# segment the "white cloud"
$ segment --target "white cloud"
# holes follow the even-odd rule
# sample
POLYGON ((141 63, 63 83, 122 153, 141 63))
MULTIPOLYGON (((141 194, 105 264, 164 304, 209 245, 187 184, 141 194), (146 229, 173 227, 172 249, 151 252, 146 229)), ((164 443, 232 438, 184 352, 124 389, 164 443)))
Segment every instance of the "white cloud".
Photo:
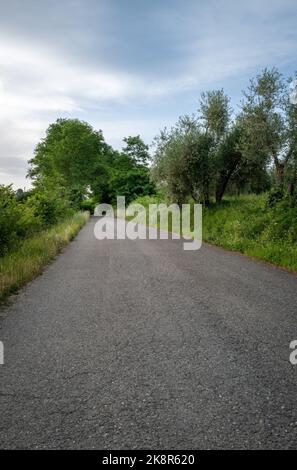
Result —
MULTIPOLYGON (((140 133, 148 140, 165 124, 170 124, 167 119, 171 112, 173 122, 178 115, 191 110, 184 107, 183 91, 195 90, 197 97, 202 89, 221 86, 221 82, 241 75, 247 78, 266 66, 280 66, 294 60, 296 47, 296 16, 290 14, 297 0, 252 0, 245 2, 209 0, 208 2, 183 2, 176 8, 168 8, 167 2, 154 7, 149 24, 143 23, 146 34, 156 35, 152 51, 145 44, 143 58, 141 54, 136 56, 150 65, 149 76, 144 73, 140 64, 135 64, 127 52, 127 65, 121 60, 121 66, 110 56, 100 62, 106 46, 111 56, 113 46, 133 40, 133 35, 125 35, 124 27, 117 36, 117 30, 111 28, 112 34, 105 36, 103 27, 101 38, 88 32, 78 10, 74 16, 75 22, 68 23, 68 10, 61 22, 59 32, 64 31, 62 23, 67 22, 69 30, 63 44, 63 35, 53 42, 53 29, 49 28, 51 36, 43 35, 41 28, 31 34, 20 9, 18 13, 18 28, 12 23, 4 26, 8 34, 0 36, 0 154, 0 183, 13 179, 14 168, 3 168, 7 158, 27 159, 31 157, 34 146, 44 134, 46 127, 58 117, 82 117, 96 124, 96 128, 102 128, 107 141, 119 146, 124 135, 140 133), (80 38, 73 47, 63 49, 69 38, 80 38), (93 49, 88 57, 84 58, 83 53, 90 41, 93 49), (94 37, 98 41, 98 58, 93 41, 94 37), (167 63, 174 64, 170 71, 166 69, 167 63), (154 117, 154 105, 159 108, 154 117), (157 48, 160 40, 160 52, 157 48), (161 121, 166 116, 167 122, 161 121), (114 66, 106 65, 114 62, 114 66)), ((57 23, 50 1, 47 12, 52 16, 47 28, 57 23)), ((34 30, 34 17, 30 18, 30 25, 34 30)), ((138 32, 135 39, 141 39, 142 31, 138 32)), ((19 183, 19 175, 14 179, 19 183)))
POLYGON ((58 111, 73 112, 81 109, 80 101, 86 99, 95 99, 106 100, 123 97, 135 91, 136 80, 127 76, 96 69, 83 67, 77 64, 68 62, 57 54, 53 55, 47 50, 43 51, 33 46, 11 43, 2 38, 0 42, 0 60, 1 68, 0 105, 2 109, 2 115, 8 113, 13 115, 39 111, 47 112, 58 111))
POLYGON ((0 184, 6 184, 12 181, 17 185, 28 186, 23 165, 24 178, 17 174, 16 168, 7 168, 7 158, 25 160, 31 158, 34 146, 44 134, 46 127, 61 114, 73 115, 86 109, 89 101, 98 101, 98 106, 101 101, 121 99, 133 92, 136 88, 136 81, 131 78, 89 68, 84 68, 74 63, 69 63, 58 55, 54 55, 46 50, 42 51, 32 46, 10 42, 2 38, 0 44, 0 184))
POLYGON ((116 120, 116 119, 108 121, 101 120, 100 122, 96 121, 93 122, 94 127, 102 130, 105 137, 108 142, 112 141, 114 146, 119 149, 120 149, 124 146, 123 142, 123 138, 130 135, 134 135, 139 134, 139 129, 141 129, 141 136, 145 142, 150 143, 152 136, 157 135, 159 132, 169 122, 160 123, 160 120, 156 120, 155 118, 149 118, 145 119, 138 119, 140 120, 126 119, 116 120))

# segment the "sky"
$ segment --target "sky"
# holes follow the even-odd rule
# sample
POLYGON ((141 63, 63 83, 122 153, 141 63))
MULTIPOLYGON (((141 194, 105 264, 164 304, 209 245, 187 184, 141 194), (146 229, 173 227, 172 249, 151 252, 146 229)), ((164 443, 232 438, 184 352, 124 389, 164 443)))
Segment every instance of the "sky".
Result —
POLYGON ((138 0, 0 0, 0 184, 13 184, 14 188, 31 186, 26 176, 29 160, 38 141, 44 137, 46 128, 59 117, 83 119, 93 125, 95 129, 101 129, 107 142, 119 150, 124 136, 140 134, 148 145, 164 126, 173 125, 180 115, 196 112, 202 90, 223 88, 230 97, 233 109, 238 109, 243 91, 248 85, 249 79, 257 74, 265 67, 275 66, 287 77, 297 69, 297 0, 138 0))

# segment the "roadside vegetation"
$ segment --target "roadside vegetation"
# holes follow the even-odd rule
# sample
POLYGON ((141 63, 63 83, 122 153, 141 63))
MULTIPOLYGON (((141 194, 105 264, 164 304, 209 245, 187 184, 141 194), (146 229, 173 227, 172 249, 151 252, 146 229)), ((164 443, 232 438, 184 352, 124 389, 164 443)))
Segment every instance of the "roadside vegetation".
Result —
POLYGON ((246 195, 238 197, 228 197, 219 205, 213 205, 204 209, 203 228, 203 237, 205 241, 232 250, 236 250, 248 255, 267 261, 282 267, 297 271, 297 205, 291 203, 289 197, 271 206, 267 202, 267 194, 262 195, 246 195))
POLYGON ((151 180, 148 165, 149 155, 148 148, 138 136, 124 138, 122 152, 116 151, 105 142, 102 133, 93 129, 89 124, 75 119, 59 119, 47 129, 46 136, 35 148, 34 156, 31 160, 28 174, 33 182, 33 188, 27 191, 20 189, 14 191, 11 186, 0 186, 0 299, 16 290, 41 272, 43 268, 76 234, 93 211, 96 204, 101 201, 114 203, 118 194, 125 196, 128 203, 139 195, 155 193, 155 185, 151 180))
MULTIPOLYGON (((211 203, 207 206, 203 205, 203 241, 231 250, 238 251, 242 253, 274 264, 293 271, 297 271, 297 206, 288 197, 270 206, 268 202, 270 198, 266 192, 260 195, 248 194, 237 196, 226 196, 220 204, 211 203)), ((159 204, 165 200, 159 196, 138 198, 134 202, 143 205, 147 210, 150 204, 159 204)), ((160 218, 158 218, 157 228, 165 228, 160 226, 160 218)), ((168 228, 171 232, 171 219, 169 218, 168 228)), ((194 204, 193 200, 188 200, 189 203, 194 204)), ((149 223, 149 217, 146 222, 149 223)))
POLYGON ((180 204, 187 202, 203 203, 203 236, 204 240, 229 249, 236 250, 293 270, 297 269, 297 98, 290 87, 293 77, 284 78, 276 69, 266 70, 251 80, 248 89, 244 92, 240 110, 236 113, 231 108, 229 98, 222 89, 209 91, 202 93, 198 110, 196 115, 182 116, 171 129, 164 128, 155 140, 152 167, 152 176, 159 194, 164 202, 174 202, 180 204))
POLYGON ((44 268, 57 254, 66 245, 72 240, 89 218, 89 212, 80 212, 66 218, 62 221, 47 229, 42 230, 37 234, 18 242, 16 248, 4 256, 0 257, 0 299, 5 298, 8 294, 12 293, 41 273, 44 268))
POLYGON ((95 206, 101 202, 115 204, 117 196, 125 196, 127 205, 135 200, 148 205, 149 201, 181 204, 189 202, 203 204, 204 240, 218 245, 254 256, 291 269, 297 269, 296 253, 297 235, 297 97, 291 100, 292 93, 289 84, 297 76, 284 78, 275 68, 264 70, 250 82, 237 113, 231 108, 230 99, 222 89, 202 92, 196 114, 181 116, 173 127, 163 129, 154 140, 151 153, 139 135, 124 137, 122 150, 115 150, 105 142, 103 134, 85 122, 75 119, 59 119, 48 127, 45 138, 38 143, 29 164, 28 174, 33 184, 32 189, 14 191, 11 186, 0 186, 0 278, 1 292, 8 292, 40 272, 41 266, 57 252, 62 242, 55 242, 55 231, 65 230, 68 223, 71 228, 69 238, 85 219, 85 215, 74 215, 81 211, 93 212, 95 206), (47 248, 47 236, 53 240, 47 248))

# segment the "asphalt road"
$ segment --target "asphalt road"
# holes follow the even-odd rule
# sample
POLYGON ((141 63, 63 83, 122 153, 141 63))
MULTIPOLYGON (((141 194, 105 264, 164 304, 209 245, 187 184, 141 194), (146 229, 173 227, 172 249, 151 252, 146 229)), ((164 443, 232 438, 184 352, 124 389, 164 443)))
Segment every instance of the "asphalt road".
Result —
POLYGON ((297 277, 263 263, 207 245, 197 252, 183 251, 181 241, 151 240, 96 240, 93 234, 94 218, 83 229, 76 238, 39 277, 25 288, 2 309, 0 324, 0 337, 5 349, 5 364, 0 366, 0 448, 190 449, 221 448, 297 448, 297 367, 289 363, 289 343, 297 337, 297 277))

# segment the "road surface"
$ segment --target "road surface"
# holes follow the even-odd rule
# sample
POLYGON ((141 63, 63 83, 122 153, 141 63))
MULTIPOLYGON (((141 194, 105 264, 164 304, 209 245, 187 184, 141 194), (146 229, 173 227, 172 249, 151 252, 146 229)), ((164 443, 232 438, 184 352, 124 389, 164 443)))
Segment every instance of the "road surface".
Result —
POLYGON ((289 362, 289 343, 297 337, 297 276, 237 254, 206 245, 199 251, 183 251, 181 241, 151 240, 95 240, 93 218, 45 271, 2 308, 0 324, 0 337, 5 349, 5 364, 0 366, 0 448, 37 449, 51 448, 144 449, 297 448, 297 367, 289 362))

